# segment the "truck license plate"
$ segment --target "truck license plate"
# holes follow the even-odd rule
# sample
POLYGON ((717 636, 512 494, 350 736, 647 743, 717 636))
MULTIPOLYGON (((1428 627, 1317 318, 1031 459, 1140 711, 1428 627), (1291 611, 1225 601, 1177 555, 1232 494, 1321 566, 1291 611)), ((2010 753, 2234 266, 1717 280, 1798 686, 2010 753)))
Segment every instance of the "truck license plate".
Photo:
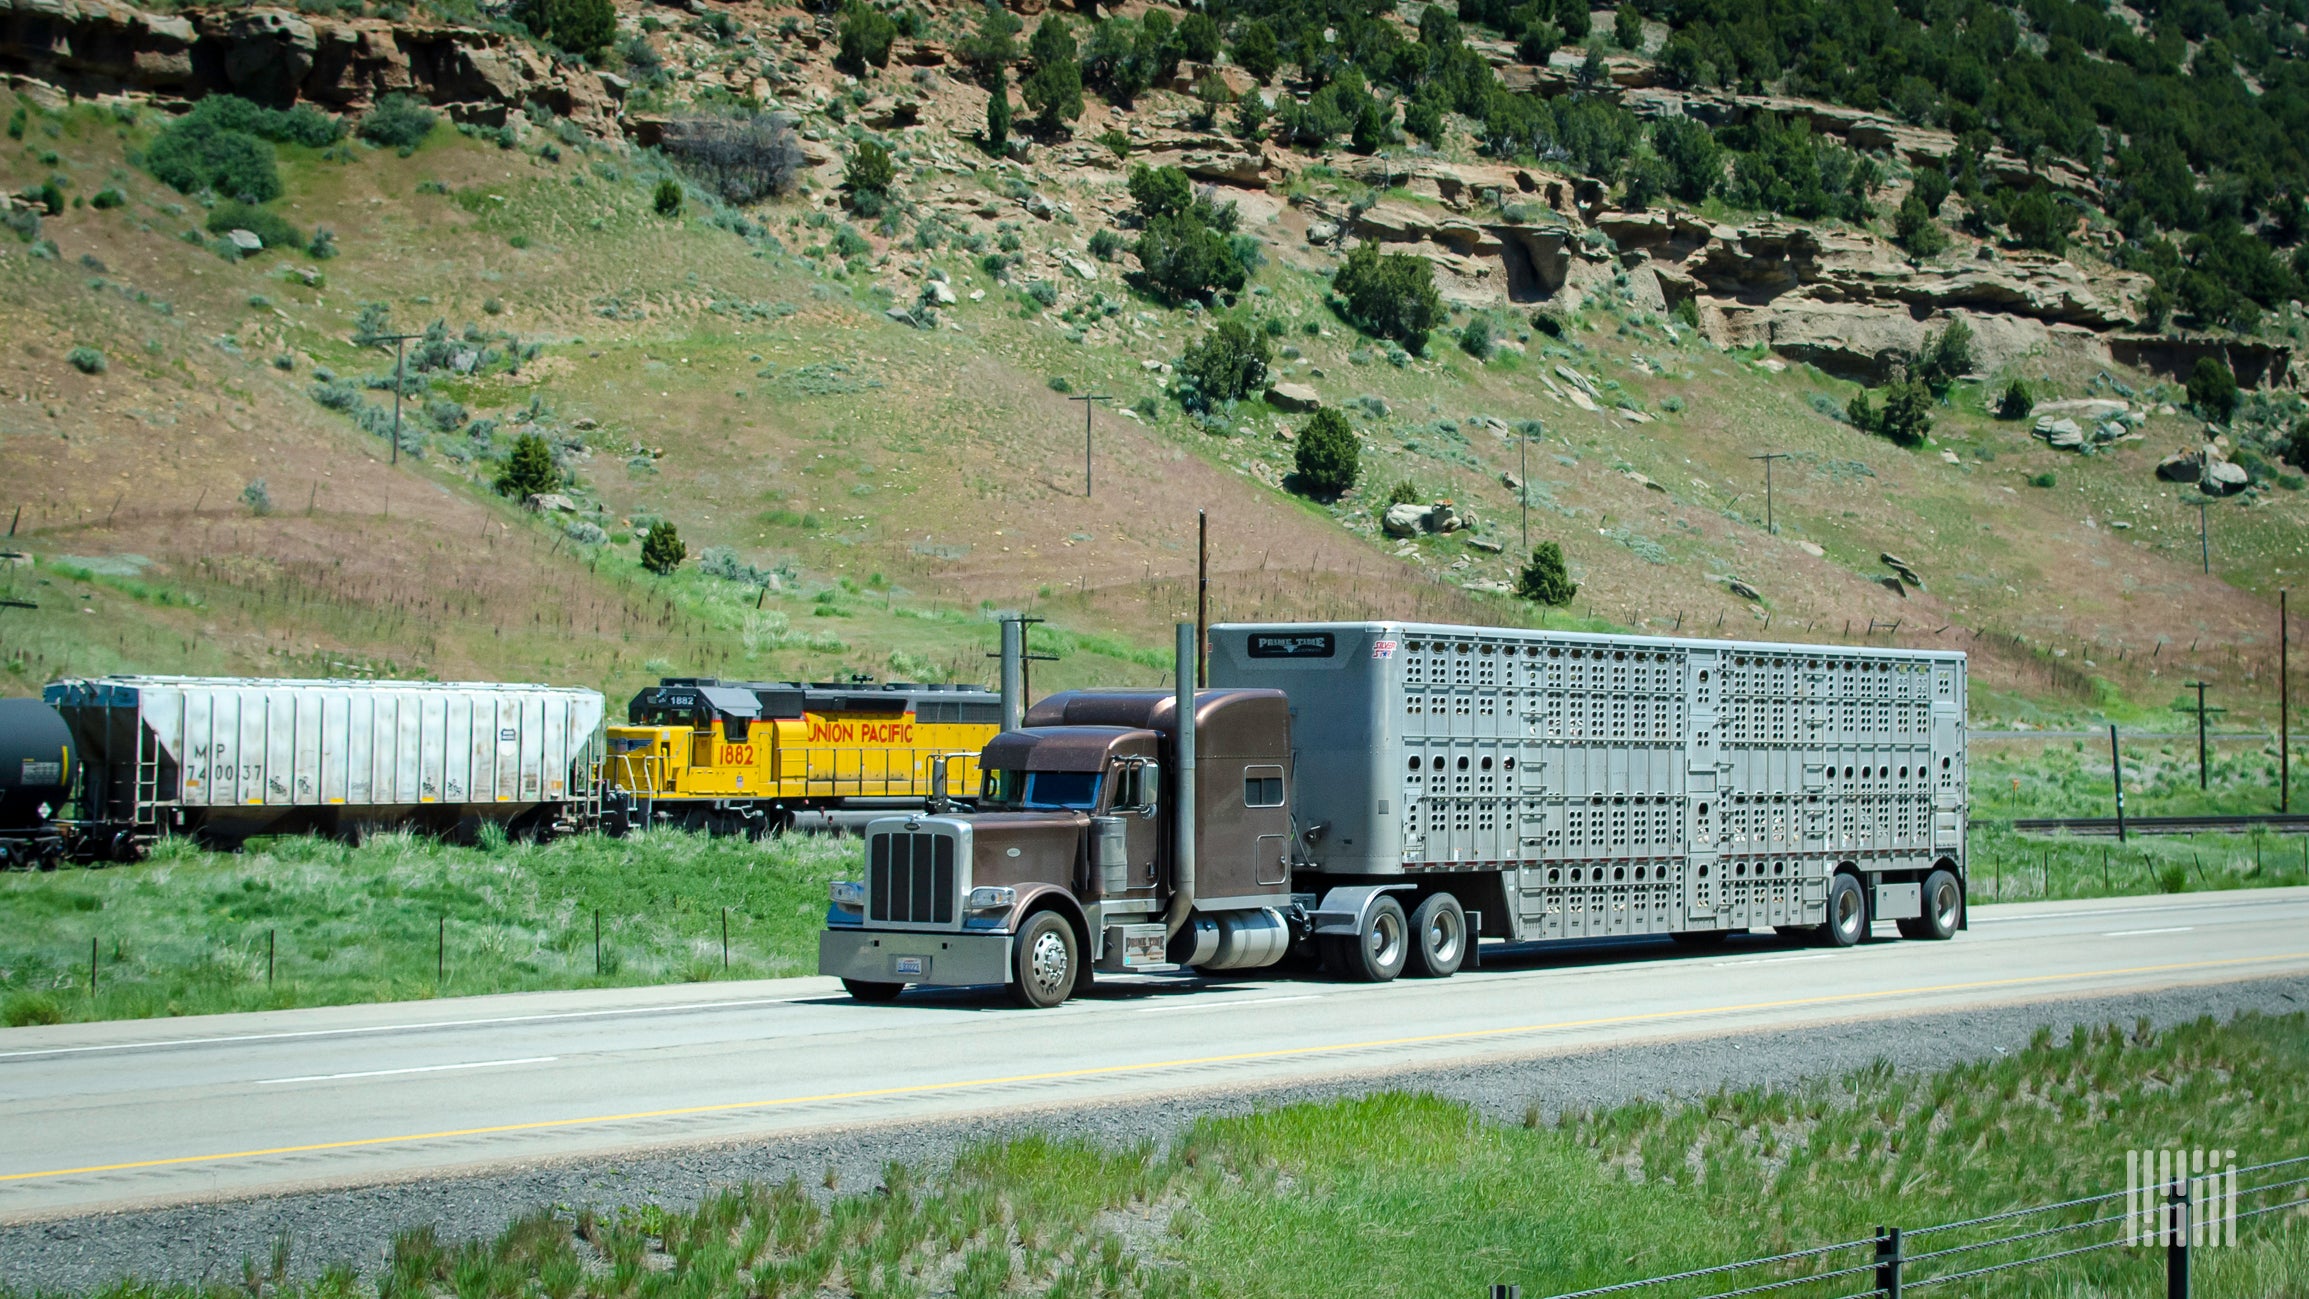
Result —
POLYGON ((926 958, 919 956, 899 956, 894 959, 894 973, 900 975, 909 975, 920 976, 925 974, 926 958))

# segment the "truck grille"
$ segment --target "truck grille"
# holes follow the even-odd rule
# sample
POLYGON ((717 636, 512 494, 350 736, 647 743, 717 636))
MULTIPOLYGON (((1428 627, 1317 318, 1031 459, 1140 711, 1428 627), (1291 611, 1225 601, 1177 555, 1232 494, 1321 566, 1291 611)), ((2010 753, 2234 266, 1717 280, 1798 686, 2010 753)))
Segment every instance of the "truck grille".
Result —
POLYGON ((927 833, 896 833, 873 836, 869 849, 868 908, 871 921, 906 924, 952 924, 956 905, 955 841, 952 837, 927 833))

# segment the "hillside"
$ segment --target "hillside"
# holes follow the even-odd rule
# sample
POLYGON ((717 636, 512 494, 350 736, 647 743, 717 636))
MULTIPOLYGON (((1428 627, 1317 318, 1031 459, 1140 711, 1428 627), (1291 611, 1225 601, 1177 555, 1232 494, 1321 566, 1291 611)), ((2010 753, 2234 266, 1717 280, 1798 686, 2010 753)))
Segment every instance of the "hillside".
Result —
MULTIPOLYGON (((1158 678, 1165 622, 1192 613, 1195 510, 1212 518, 1214 618, 1382 616, 1531 623, 1541 612, 1511 595, 1526 487, 1532 542, 1560 541, 1581 589, 1557 624, 1964 647, 1977 654, 1981 725, 2094 709, 2164 711, 2177 680, 2210 679, 2241 722, 2273 711, 2274 595, 2303 560, 2302 480, 2279 460, 2300 410, 2289 365, 2301 317, 2285 243, 2301 175, 2287 151, 2198 152, 2197 205, 2134 210, 2122 163, 2014 134, 2011 105, 1956 112, 1945 88, 1892 106, 1800 66, 1702 77, 1679 51, 1724 29, 1633 9, 1502 41, 1487 13, 1240 5, 1212 10, 1223 45, 1199 64, 1172 10, 1073 15, 1091 88, 1078 117, 1035 129, 1041 60, 1016 64, 1016 135, 988 147, 985 22, 972 5, 894 8, 885 59, 838 62, 870 20, 767 6, 631 7, 577 57, 481 11, 29 8, 0 20, 14 113, 0 163, 18 239, 0 241, 0 439, 14 539, 0 637, 9 688, 102 670, 540 677, 626 691, 662 672, 986 679, 987 609, 1029 607, 1050 618, 1037 686, 1158 678), (1148 282, 1133 167, 1176 165, 1234 211, 1239 291, 1183 295, 1148 282), (227 93, 330 115, 225 122, 274 157, 280 193, 252 207, 162 180, 185 138, 171 113, 227 93), (1332 278, 1360 244, 1420 256, 1444 307, 1423 348, 1405 349, 1338 297, 1332 278), (793 121, 795 174, 754 194, 681 146, 685 130, 758 112, 793 121), (1230 401, 1181 386, 1181 360, 1230 320, 1271 349, 1273 396, 1230 401), (1853 426, 1854 395, 1890 408, 1955 321, 1974 344, 1929 402, 1930 438, 1905 446, 1853 426), (1309 400, 1347 415, 1361 446, 1359 481, 1335 501, 1287 490, 1309 400), (541 434, 570 481, 534 512, 490 490, 521 434, 541 434), (1473 528, 1391 538, 1380 525, 1399 483, 1416 503, 1448 499, 1473 528), (672 578, 639 568, 639 535, 656 519, 677 525, 690 559, 672 578), (354 338, 412 333, 398 463, 388 442, 394 353, 354 338), (2208 358, 2246 385, 2234 412, 2184 384, 2208 358), (887 193, 845 183, 869 143, 891 151, 887 193), (410 112, 409 91, 438 112, 408 137, 366 123, 410 112), (1083 393, 1094 393, 1095 490, 1083 484, 1083 393), (1254 92, 1270 44, 1269 118, 1220 101, 1254 92), (2039 404, 2026 420, 1993 415, 2015 378, 2039 404), (2209 504, 2211 575, 2199 573, 2198 502, 2209 504), (1776 451, 1768 532, 1760 454, 1776 451)), ((2224 74, 2285 123, 2299 23, 2265 12, 2284 39, 2224 74)), ((2018 25, 2014 48, 2059 63, 2058 8, 1977 11, 2018 25)), ((2217 70, 2204 31, 2183 40, 2193 87, 2217 70)), ((1029 5, 1019 47, 1053 15, 1029 5)))

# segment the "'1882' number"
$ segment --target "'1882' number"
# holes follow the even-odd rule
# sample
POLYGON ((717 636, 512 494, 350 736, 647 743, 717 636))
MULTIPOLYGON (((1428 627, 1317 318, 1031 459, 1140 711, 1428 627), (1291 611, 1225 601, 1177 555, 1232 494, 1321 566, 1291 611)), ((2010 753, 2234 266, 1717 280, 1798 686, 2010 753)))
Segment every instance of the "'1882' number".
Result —
POLYGON ((725 744, 720 746, 719 765, 730 766, 752 766, 755 762, 755 746, 748 744, 741 745, 725 744))

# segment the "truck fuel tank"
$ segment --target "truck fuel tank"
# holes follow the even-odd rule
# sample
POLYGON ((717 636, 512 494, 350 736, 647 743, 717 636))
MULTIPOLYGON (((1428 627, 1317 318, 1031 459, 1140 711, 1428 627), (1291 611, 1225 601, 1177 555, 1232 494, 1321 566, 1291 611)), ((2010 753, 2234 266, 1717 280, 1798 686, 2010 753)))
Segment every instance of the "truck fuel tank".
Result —
POLYGON ((1276 908, 1259 908, 1194 914, 1172 942, 1170 955, 1177 964, 1193 966, 1205 972, 1257 968, 1276 964, 1288 953, 1291 940, 1290 925, 1276 908))

